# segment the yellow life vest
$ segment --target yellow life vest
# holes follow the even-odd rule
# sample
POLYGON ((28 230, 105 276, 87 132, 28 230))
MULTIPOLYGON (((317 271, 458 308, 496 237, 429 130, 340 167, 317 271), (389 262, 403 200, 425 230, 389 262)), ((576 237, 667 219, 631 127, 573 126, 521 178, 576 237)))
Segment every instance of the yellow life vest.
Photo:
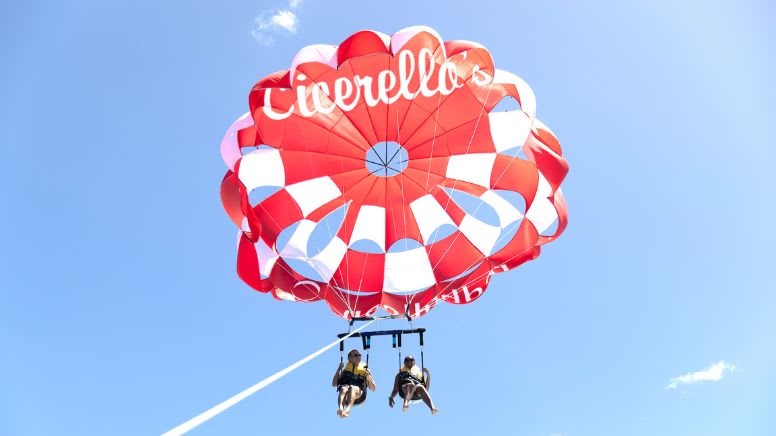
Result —
POLYGON ((365 363, 361 362, 358 366, 354 368, 354 365, 349 361, 344 368, 344 372, 351 372, 357 377, 364 379, 366 379, 366 367, 365 363))
POLYGON ((403 366, 400 370, 400 372, 405 372, 422 381, 423 379, 423 375, 421 369, 416 365, 414 365, 410 368, 405 367, 407 366, 403 366))

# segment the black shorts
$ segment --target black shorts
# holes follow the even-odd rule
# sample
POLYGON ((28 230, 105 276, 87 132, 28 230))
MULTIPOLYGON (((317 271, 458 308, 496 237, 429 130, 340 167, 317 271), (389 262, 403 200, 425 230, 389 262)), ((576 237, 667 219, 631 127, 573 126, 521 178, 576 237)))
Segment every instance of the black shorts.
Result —
MULTIPOLYGON (((399 375, 400 378, 399 381, 400 388, 398 393, 401 398, 405 400, 404 386, 411 384, 424 386, 424 383, 420 380, 406 372, 401 372, 399 375)), ((423 399, 417 391, 412 397, 411 401, 417 401, 423 399)))
MULTIPOLYGON (((404 383, 406 384, 402 384, 398 394, 402 399, 405 399, 406 395, 403 389, 403 387, 410 383, 404 383)), ((413 401, 417 401, 422 400, 422 398, 419 393, 416 392, 410 400, 413 401)))

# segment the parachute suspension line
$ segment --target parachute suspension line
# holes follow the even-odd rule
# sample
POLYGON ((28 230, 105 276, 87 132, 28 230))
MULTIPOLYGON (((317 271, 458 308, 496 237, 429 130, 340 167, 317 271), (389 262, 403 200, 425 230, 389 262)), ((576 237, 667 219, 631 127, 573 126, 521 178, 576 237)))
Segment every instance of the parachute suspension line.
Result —
MULTIPOLYGON (((340 356, 340 364, 344 363, 344 337, 343 340, 339 342, 340 356)), ((354 317, 353 313, 350 309, 349 312, 351 316, 351 320, 348 324, 348 331, 346 337, 350 337, 351 331, 353 324, 352 318, 354 317)))
MULTIPOLYGON (((410 104, 405 111, 400 124, 399 121, 398 110, 396 113, 396 121, 397 137, 398 143, 402 146, 404 146, 401 136, 401 125, 405 122, 413 106, 410 104)), ((438 100, 437 112, 435 121, 434 136, 434 142, 436 135, 436 131, 438 124, 438 112, 441 105, 441 94, 438 100)), ((401 179, 401 185, 403 204, 406 200, 406 197, 404 193, 404 180, 403 173, 400 173, 401 179)), ((405 293, 405 304, 407 308, 405 313, 409 313, 410 299, 410 295, 405 293)), ((399 348, 400 366, 401 368, 401 334, 398 338, 399 348)), ((406 210, 402 210, 403 213, 405 233, 406 231, 406 210)), ((413 100, 420 93, 421 89, 419 86, 413 95, 413 100)), ((417 127, 406 139, 409 139, 421 127, 417 127)), ((386 114, 386 128, 388 124, 388 118, 390 111, 390 104, 389 109, 386 114)), ((396 223, 395 216, 396 215, 392 214, 392 219, 395 227, 396 223)), ((407 248, 406 233, 404 234, 405 244, 405 251, 407 248)), ((401 150, 398 147, 391 159, 401 150)), ((409 153, 406 160, 409 161, 409 153)), ((426 186, 428 183, 428 179, 427 177, 426 186)), ((433 156, 433 147, 432 149, 432 158, 433 156)), ((387 160, 387 152, 386 154, 386 162, 387 160)), ((386 152, 387 150, 387 143, 386 145, 386 152)), ((387 189, 387 182, 386 184, 386 191, 387 189)))
MULTIPOLYGON (((404 112, 401 122, 399 122, 398 110, 396 113, 397 142, 403 147, 404 145, 401 136, 401 126, 406 120, 412 110, 412 104, 410 104, 404 112)), ((401 181, 402 199, 405 200, 403 180, 404 182, 403 172, 399 173, 402 177, 401 181)), ((414 92, 412 100, 413 100, 421 93, 421 87, 417 87, 419 88, 414 92)), ((405 303, 408 308, 410 306, 409 302, 410 298, 409 294, 405 294, 405 303)), ((390 114, 390 103, 386 115, 386 131, 387 131, 389 112, 390 114)), ((401 358, 401 337, 399 334, 399 355, 401 358)), ((406 232, 406 211, 403 209, 403 215, 406 232)), ((420 127, 420 126, 410 133, 409 137, 404 139, 409 139, 420 127)), ((392 219, 395 229, 396 225, 395 214, 392 214, 392 219)), ((391 159, 402 149, 398 147, 391 159)), ((404 235, 405 243, 405 251, 407 248, 406 233, 404 235)), ((387 183, 385 184, 386 192, 385 196, 387 199, 387 183)), ((438 102, 437 111, 441 103, 441 98, 438 102)), ((388 161, 387 156, 387 142, 386 145, 386 162, 388 161)), ((409 154, 407 157, 407 161, 409 161, 409 154)), ((435 133, 436 131, 436 124, 435 126, 435 133)), ((388 210, 386 207, 386 214, 388 210)))
MULTIPOLYGON (((405 251, 409 250, 408 249, 408 244, 406 232, 407 226, 407 215, 406 217, 407 208, 402 206, 402 213, 404 225, 405 233, 404 237, 405 251)), ((402 202, 403 205, 408 205, 405 193, 404 184, 404 174, 400 174, 401 178, 400 185, 401 188, 402 202)), ((410 301, 411 297, 409 293, 404 293, 405 301, 405 315, 409 315, 410 305, 410 301)))
POLYGON ((424 332, 422 331, 420 332, 419 333, 420 351, 421 359, 421 375, 425 380, 425 376, 424 355, 424 332))
POLYGON ((370 325, 373 321, 369 321, 352 332, 342 337, 307 356, 283 369, 275 373, 256 384, 224 401, 178 426, 164 433, 162 436, 173 436, 182 435, 190 431, 253 394, 257 392, 317 357, 326 351, 341 343, 349 337, 370 325))
MULTIPOLYGON (((368 262, 363 262, 362 268, 362 272, 360 276, 359 281, 358 288, 359 290, 356 296, 355 304, 357 308, 358 306, 358 300, 361 294, 360 290, 362 285, 366 267, 367 263, 368 262)), ((347 263, 347 257, 346 259, 346 268, 348 271, 348 275, 349 273, 349 266, 347 263)), ((370 191, 371 193, 371 189, 370 187, 370 191)))
MULTIPOLYGON (((513 155, 513 158, 506 166, 496 179, 493 185, 497 184, 508 170, 512 163, 519 158, 513 155)), ((507 234, 501 234, 494 245, 495 246, 499 244, 507 234)), ((466 269, 467 270, 475 266, 481 259, 476 259, 473 263, 469 265, 466 269)), ((445 291, 452 285, 448 284, 442 290, 437 293, 437 295, 445 291)), ((482 204, 483 203, 479 203, 473 212, 475 213, 478 211, 482 204)), ((516 257, 517 257, 521 254, 519 252, 517 255, 513 256, 505 262, 505 263, 510 261, 516 257)), ((438 300, 434 300, 434 304, 430 306, 429 310, 437 304, 438 300)), ((440 262, 445 256, 447 252, 446 250, 440 259, 440 262)), ((482 275, 489 274, 489 272, 484 274, 482 275)), ((476 278, 479 279, 479 276, 476 278)))
MULTIPOLYGON (((354 305, 358 308, 358 301, 361 294, 360 290, 364 275, 366 266, 366 262, 363 263, 362 269, 362 273, 359 280, 359 284, 358 288, 359 290, 356 294, 354 305)), ((384 167, 386 176, 387 177, 388 164, 387 155, 387 138, 385 138, 385 149, 386 159, 384 163, 378 149, 375 154, 381 163, 384 167)), ((349 260, 346 252, 345 258, 346 277, 350 277, 349 272, 349 260)), ((348 117, 346 112, 343 111, 343 117, 346 118, 355 128, 355 123, 348 117)), ((386 132, 388 131, 387 124, 388 114, 390 110, 390 104, 388 110, 386 114, 386 132)), ((343 156, 342 149, 343 144, 340 140, 340 155, 343 156)), ((363 134, 359 130, 359 133, 365 141, 366 139, 363 134)), ((351 306, 347 304, 350 311, 354 314, 351 306)), ((374 183, 367 192, 370 193, 372 188, 374 187, 374 183)), ((345 205, 345 199, 343 194, 343 206, 345 205)), ((331 133, 333 126, 329 128, 329 133, 331 133)), ((343 192, 344 194, 344 180, 343 178, 343 192)), ((369 171, 373 174, 376 175, 376 172, 369 171)), ((364 162, 368 161, 365 156, 364 162)), ((392 168, 391 169, 398 172, 398 171, 392 168)), ((344 219, 342 224, 344 226, 344 219)), ((370 122, 371 120, 371 114, 370 116, 370 122)), ((341 163, 341 169, 342 167, 342 161, 341 163)), ((375 163, 370 161, 368 162, 375 163)))
MULTIPOLYGON (((367 342, 367 343, 369 347, 367 350, 366 361, 366 366, 368 369, 369 365, 369 349, 371 349, 371 336, 369 336, 367 342)), ((376 330, 380 331, 379 323, 379 319, 376 319, 376 330)))
MULTIPOLYGON (((431 310, 439 301, 436 297, 447 290, 455 282, 451 280, 451 282, 435 292, 429 304, 428 310, 431 310)), ((478 119, 467 146, 465 154, 468 154, 475 135, 479 125, 479 119, 478 119)), ((439 264, 443 261, 453 244, 451 244, 445 251, 435 265, 432 266, 432 270, 435 271, 439 264)), ((490 93, 492 89, 492 83, 481 106, 480 119, 483 112, 490 93)), ((407 294, 404 299, 407 306, 406 314, 410 312, 409 297, 407 294)), ((466 270, 470 269, 485 257, 480 257, 467 267, 466 270)), ((444 208, 445 210, 452 199, 449 195, 444 208)), ((496 183, 502 178, 506 171, 503 171, 497 179, 496 183)), ((430 177, 430 163, 427 175, 427 184, 430 177)), ((432 142, 432 158, 433 156, 433 145, 435 141, 435 136, 432 142)), ((439 109, 438 105, 437 112, 437 116, 436 120, 438 121, 439 109)), ((460 233, 455 235, 454 242, 460 235, 460 233)), ((477 209, 475 209, 475 214, 481 205, 479 203, 477 209)), ((426 193, 428 191, 428 186, 424 187, 426 193)), ((458 180, 454 180, 453 190, 457 181, 458 180)), ((410 326, 412 326, 412 322, 410 317, 410 326)), ((436 124, 435 126, 435 133, 436 131, 436 124)))
MULTIPOLYGON (((442 97, 441 93, 438 97, 438 102, 435 114, 435 121, 434 132, 432 136, 431 153, 429 158, 429 162, 427 170, 427 176, 425 184, 423 188, 425 192, 429 192, 429 184, 431 172, 431 166, 433 161, 435 144, 439 117, 441 110, 442 97)), ((491 82, 485 98, 483 101, 479 117, 473 131, 468 143, 465 154, 468 154, 479 124, 479 120, 482 116, 488 98, 493 86, 491 82)), ((436 269, 447 253, 452 245, 452 243, 432 268, 432 271, 436 271, 436 269)), ((432 305, 429 309, 435 305, 437 296, 443 291, 439 289, 431 300, 432 305)), ((448 199, 443 209, 446 210, 452 197, 448 196, 448 199)), ((405 298, 405 304, 409 305, 409 297, 408 294, 405 298)), ((455 179, 453 186, 455 186, 456 181, 455 179)), ((406 312, 409 313, 409 306, 406 312)), ((402 196, 403 192, 403 184, 402 187, 402 196)), ((457 238, 459 234, 454 237, 457 238)), ((410 321, 410 325, 412 325, 411 320, 410 321)))
MULTIPOLYGON (((413 130, 410 133, 406 138, 408 140, 412 138, 415 134, 421 131, 422 127, 431 117, 435 113, 429 112, 427 117, 423 119, 422 123, 420 124, 413 130)), ((440 103, 448 100, 452 94, 449 94, 439 101, 438 107, 442 104, 440 103)), ((418 90, 413 96, 412 100, 414 100, 421 91, 420 86, 418 90)), ((405 114, 402 124, 406 120, 409 114, 409 109, 405 114)), ((423 144, 418 144, 412 148, 413 150, 419 146, 423 144)))
MULTIPOLYGON (((298 125, 298 129, 302 136, 305 148, 307 151, 308 164, 312 167, 314 165, 312 161, 310 147, 303 128, 300 122, 298 125)), ((349 312, 353 313, 354 311, 349 299, 345 297, 335 290, 335 294, 347 308, 349 312)), ((333 238, 329 224, 327 219, 326 224, 328 233, 330 238, 333 238)), ((331 282, 332 280, 337 288, 345 288, 339 285, 332 276, 331 282)), ((349 271, 349 265, 347 255, 345 257, 346 267, 346 271, 349 271)), ((344 173, 344 165, 342 161, 340 161, 341 168, 340 174, 344 173)), ((342 155, 342 150, 343 144, 340 140, 340 155, 342 155)), ((346 204, 345 196, 343 194, 343 208, 346 204)), ((328 132, 330 135, 334 127, 330 127, 328 132)), ((314 267, 314 268, 320 275, 321 271, 314 267)), ((343 183, 342 191, 344 194, 345 187, 343 183)))
MULTIPOLYGON (((397 136, 397 140, 396 142, 401 145, 401 139, 400 128, 398 118, 398 110, 396 113, 396 122, 397 136)), ((397 147, 392 156, 390 157, 389 162, 392 162, 393 160, 396 156, 401 150, 401 148, 397 147)), ((404 159, 406 160, 400 161, 397 163, 402 163, 407 161, 409 159, 404 159)))
MULTIPOLYGON (((490 94, 493 87, 492 81, 489 86, 488 91, 483 101, 479 116, 473 130, 468 143, 464 154, 468 155, 475 135, 478 129, 483 112, 484 114, 485 105, 487 102, 490 94)), ((448 195, 448 198, 445 205, 444 209, 446 210, 449 204, 452 199, 452 197, 448 195)), ((455 189, 458 179, 453 179, 453 186, 449 189, 455 189)), ((439 262, 436 263, 439 264, 439 262)))
POLYGON ((397 347, 397 334, 393 333, 395 334, 390 335, 392 336, 392 348, 396 349, 397 347))
POLYGON ((399 365, 399 369, 401 369, 403 365, 402 356, 402 337, 401 333, 397 333, 398 339, 398 347, 399 365))
MULTIPOLYGON (((367 262, 363 262, 361 275, 359 277, 358 291, 356 297, 354 305, 358 308, 358 301, 361 294, 360 290, 362 285, 365 274, 367 262)), ((377 180, 375 180, 370 187, 365 198, 369 196, 374 188, 377 184, 377 180)), ((346 256, 346 269, 349 278, 349 264, 346 256)), ((346 255, 347 257, 347 252, 346 255)))
MULTIPOLYGON (((297 123, 297 129, 301 134, 306 152, 307 159, 311 169, 314 165, 311 155, 311 151, 309 145, 309 141, 307 140, 305 132, 301 122, 297 123)), ((343 298, 341 298, 344 304, 350 309, 348 302, 343 298)), ((321 274, 317 267, 316 268, 313 263, 312 268, 319 274, 321 274)), ((330 127, 328 133, 331 134, 331 129, 330 127)), ((307 251, 305 251, 305 257, 307 257, 306 254, 307 251)), ((328 228, 328 220, 327 222, 327 230, 328 228)), ((292 278, 295 274, 291 274, 292 278)), ((342 167, 343 164, 341 162, 341 169, 342 167)), ((296 271, 291 267, 292 270, 296 271)))
POLYGON ((369 355, 371 347, 371 336, 362 336, 362 347, 366 355, 366 367, 368 367, 369 363, 369 355))
MULTIPOLYGON (((401 139, 400 126, 398 120, 398 110, 396 113, 396 120, 397 138, 398 142, 402 147, 401 139)), ((404 194, 404 174, 400 172, 399 176, 401 177, 401 183, 403 206, 404 204, 405 197, 404 194)), ((404 207, 403 208, 404 228, 406 232, 406 211, 404 207)), ((407 308, 409 305, 409 297, 405 294, 405 304, 407 308)), ((399 152, 400 148, 399 147, 391 158, 392 159, 399 152)), ((407 248, 406 233, 405 233, 404 237, 405 241, 405 251, 407 248)), ((405 314, 408 312, 405 310, 405 314)), ((386 124, 388 122, 386 119, 386 124)), ((395 221, 394 226, 395 228, 395 221)), ((408 158, 409 161, 409 155, 408 158)))
MULTIPOLYGON (((344 212, 343 210, 343 221, 341 226, 345 225, 346 220, 347 216, 346 199, 344 193, 346 189, 345 184, 345 178, 343 178, 342 192, 343 193, 342 198, 344 212)), ((345 277, 349 277, 349 257, 347 253, 347 247, 344 257, 345 257, 345 277)), ((340 159, 340 173, 344 172, 344 163, 342 159, 340 159)), ((340 141, 340 156, 343 156, 343 143, 344 142, 340 141)), ((333 127, 329 127, 329 134, 331 134, 333 127)), ((331 231, 328 226, 328 220, 327 223, 327 229, 331 235, 331 231)), ((344 347, 344 343, 341 343, 341 347, 344 347)), ((348 239, 347 244, 349 245, 350 241, 348 239)), ((338 268, 342 264, 341 260, 338 268)), ((347 302, 346 305, 351 310, 347 302)), ((352 323, 348 330, 349 333, 352 323)), ((340 288, 344 288, 344 286, 339 286, 340 288)), ((334 292, 339 295, 339 292, 334 292)), ((347 280, 343 278, 343 281, 347 280)), ((356 303, 357 306, 357 300, 356 303)), ((343 115, 344 117, 344 112, 343 115)))
MULTIPOLYGON (((493 81, 489 85, 485 98, 483 100, 480 113, 469 140, 464 154, 469 154, 470 149, 474 136, 475 136, 484 112, 485 106, 488 100, 493 87, 493 81)), ((432 271, 435 271, 447 254, 454 243, 461 234, 461 232, 457 232, 452 243, 449 245, 437 261, 435 265, 432 266, 432 271)), ((431 300, 431 304, 429 310, 435 306, 438 302, 437 297, 448 289, 455 280, 453 280, 448 284, 441 288, 443 289, 438 289, 431 300)), ((449 194, 444 208, 442 209, 446 211, 452 198, 449 194)), ((467 270, 475 265, 483 259, 477 259, 474 263, 467 268, 467 270)), ((458 179, 454 179, 451 189, 455 189, 458 179)), ((430 177, 430 171, 431 165, 429 162, 429 173, 426 178, 430 177)), ((474 213, 479 209, 480 203, 474 213)), ((504 175, 502 173, 499 178, 504 175)), ((487 256, 484 252, 483 255, 487 256)))
POLYGON ((434 154, 434 149, 438 125, 438 121, 441 107, 442 97, 441 92, 438 97, 438 105, 436 110, 434 132, 432 136, 431 153, 429 158, 429 162, 427 170, 427 177, 424 189, 427 191, 431 173, 431 168, 433 160, 434 154))
MULTIPOLYGON (((365 335, 361 335, 362 343, 362 349, 363 349, 366 356, 366 366, 368 369, 369 361, 369 357, 371 346, 371 336, 365 335)), ((374 319, 374 323, 375 322, 379 321, 376 319, 374 319)), ((379 322, 377 325, 379 326, 379 322)))
MULTIPOLYGON (((329 223, 328 216, 323 218, 325 220, 326 224, 327 231, 330 240, 333 240, 334 235, 332 235, 331 227, 330 227, 329 223)), ((331 281, 333 281, 335 285, 337 285, 336 281, 333 276, 332 277, 331 281)), ((321 248, 320 245, 316 244, 317 247, 320 253, 321 248)), ((343 195, 343 209, 345 205, 345 200, 343 195)), ((345 259, 347 263, 347 256, 345 256, 345 259)), ((343 187, 343 193, 344 191, 344 185, 343 187)), ((347 270, 347 266, 346 264, 346 268, 347 270)), ((343 221, 344 223, 344 218, 343 221)))
MULTIPOLYGON (((411 329, 412 325, 410 314, 410 303, 411 297, 409 293, 405 293, 405 314, 410 324, 411 329)), ((404 204, 409 205, 406 199, 404 183, 405 181, 404 177, 402 177, 401 182, 401 193, 404 204)), ((404 226, 406 232, 407 227, 406 208, 404 208, 403 210, 404 226)), ((406 234, 405 235, 405 250, 407 249, 407 245, 406 234)), ((417 184, 413 179, 408 177, 410 181, 417 184)), ((409 152, 406 159, 409 160, 409 152)), ((398 114, 397 116, 397 123, 398 121, 398 114)), ((404 174, 401 175, 404 176, 404 174)))
MULTIPOLYGON (((386 166, 384 167, 386 179, 388 175, 388 165, 392 162, 388 158, 388 150, 389 128, 389 124, 391 105, 390 101, 387 102, 387 107, 385 121, 385 127, 384 131, 385 133, 384 142, 385 156, 385 160, 386 166)), ((389 58, 388 67, 390 70, 391 66, 391 58, 389 58)))
MULTIPOLYGON (((405 175, 403 172, 398 174, 400 178, 400 184, 402 199, 402 213, 404 234, 403 236, 405 248, 405 252, 408 250, 407 231, 407 221, 406 210, 407 202, 405 193, 404 184, 405 175)), ((405 307, 409 307, 409 302, 410 298, 409 294, 404 294, 405 302, 405 307)), ((394 227, 395 225, 395 215, 394 217, 394 227)), ((404 311, 408 314, 408 309, 404 311)), ((397 121, 398 119, 398 113, 397 115, 397 121)))

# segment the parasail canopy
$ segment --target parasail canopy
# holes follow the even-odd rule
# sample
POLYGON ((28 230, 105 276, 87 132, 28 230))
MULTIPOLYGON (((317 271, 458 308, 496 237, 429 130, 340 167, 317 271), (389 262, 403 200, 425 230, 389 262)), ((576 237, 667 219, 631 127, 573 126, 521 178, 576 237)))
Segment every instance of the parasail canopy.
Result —
POLYGON ((256 290, 271 293, 276 299, 309 302, 323 300, 341 318, 369 316, 381 309, 393 314, 423 315, 441 301, 458 304, 471 302, 482 296, 493 274, 507 271, 539 256, 541 246, 557 238, 567 226, 567 212, 560 186, 569 169, 555 135, 535 117, 536 100, 529 86, 516 75, 497 69, 487 48, 469 41, 445 41, 430 27, 414 26, 389 35, 374 31, 359 31, 338 45, 311 45, 296 53, 289 69, 271 74, 258 81, 249 94, 249 111, 232 124, 221 143, 221 153, 229 169, 221 184, 222 203, 239 230, 237 269, 239 277, 256 290))

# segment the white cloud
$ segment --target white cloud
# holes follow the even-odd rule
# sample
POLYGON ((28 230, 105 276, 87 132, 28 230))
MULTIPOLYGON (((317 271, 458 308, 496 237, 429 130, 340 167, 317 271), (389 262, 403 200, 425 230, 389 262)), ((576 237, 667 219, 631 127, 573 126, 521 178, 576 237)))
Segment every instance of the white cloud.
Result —
POLYGON ((288 31, 288 32, 295 33, 297 30, 297 19, 296 15, 292 12, 288 10, 281 10, 271 17, 272 23, 288 31))
POLYGON ((725 371, 734 372, 735 370, 735 365, 721 361, 715 363, 703 370, 689 373, 670 379, 666 389, 676 389, 681 384, 691 384, 703 381, 718 381, 722 379, 725 371))
POLYGON ((288 9, 269 9, 262 12, 255 18, 252 33, 253 37, 260 43, 264 45, 270 45, 275 41, 275 37, 279 35, 287 36, 291 34, 295 34, 298 30, 299 22, 298 16, 293 11, 301 6, 303 0, 289 0, 288 9))

